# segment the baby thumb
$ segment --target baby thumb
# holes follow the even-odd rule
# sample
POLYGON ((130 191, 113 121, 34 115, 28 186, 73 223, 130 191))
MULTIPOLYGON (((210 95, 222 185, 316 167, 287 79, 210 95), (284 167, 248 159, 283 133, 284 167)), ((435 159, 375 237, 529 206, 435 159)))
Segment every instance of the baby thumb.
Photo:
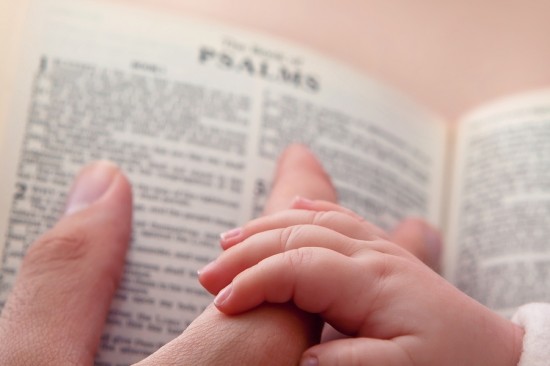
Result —
POLYGON ((338 366, 373 366, 408 365, 412 362, 407 352, 398 344, 390 340, 383 340, 367 338, 348 338, 328 342, 317 345, 304 352, 300 366, 321 366, 325 365, 338 366))

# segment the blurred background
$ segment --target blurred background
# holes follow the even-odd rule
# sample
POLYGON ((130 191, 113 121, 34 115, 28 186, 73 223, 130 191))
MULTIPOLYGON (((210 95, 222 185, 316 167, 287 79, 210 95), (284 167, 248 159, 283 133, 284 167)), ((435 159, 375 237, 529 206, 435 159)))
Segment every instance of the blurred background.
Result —
MULTIPOLYGON (((405 1, 368 0, 101 0, 137 4, 143 7, 213 19, 232 25, 259 30, 295 41, 346 63, 393 86, 449 119, 454 119, 467 110, 483 102, 508 94, 541 87, 550 87, 550 0, 427 0, 405 1)), ((28 0, 0 0, 0 56, 13 49, 28 0)), ((9 78, 8 69, 0 64, 0 85, 8 85, 9 78)))

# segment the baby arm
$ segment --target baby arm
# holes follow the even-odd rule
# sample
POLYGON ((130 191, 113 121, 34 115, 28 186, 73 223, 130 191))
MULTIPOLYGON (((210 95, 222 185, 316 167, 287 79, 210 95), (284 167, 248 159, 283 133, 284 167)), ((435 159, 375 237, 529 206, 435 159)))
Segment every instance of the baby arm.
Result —
POLYGON ((343 209, 330 211, 290 210, 252 221, 221 241, 226 251, 214 262, 201 271, 200 278, 202 284, 210 291, 218 294, 214 303, 225 314, 235 314, 243 312, 264 302, 281 303, 292 301, 300 308, 308 312, 318 314, 328 323, 341 332, 353 337, 331 341, 314 346, 304 353, 304 360, 312 364, 375 365, 517 365, 521 351, 522 329, 491 311, 456 289, 406 250, 389 241, 381 230, 343 209))

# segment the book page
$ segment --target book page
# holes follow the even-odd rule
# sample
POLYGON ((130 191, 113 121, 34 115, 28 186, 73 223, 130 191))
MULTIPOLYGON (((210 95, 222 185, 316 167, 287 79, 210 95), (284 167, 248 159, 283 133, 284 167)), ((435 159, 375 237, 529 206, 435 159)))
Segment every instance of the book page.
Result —
POLYGON ((484 108, 466 117, 459 125, 454 175, 449 237, 446 254, 447 277, 461 289, 484 304, 507 315, 513 312, 517 306, 527 302, 550 300, 550 241, 550 118, 550 89, 504 100, 484 108))
POLYGON ((28 7, 28 0, 14 1, 0 1, 0 90, 0 142, 3 138, 3 133, 6 122, 7 107, 11 96, 11 92, 15 81, 14 77, 20 49, 22 36, 22 31, 28 7))
POLYGON ((107 321, 96 363, 104 365, 133 363, 175 337, 213 300, 198 284, 196 272, 220 253, 218 233, 238 226, 260 213, 269 190, 277 156, 290 142, 305 142, 320 158, 335 181, 341 202, 388 229, 407 215, 423 216, 437 225, 440 217, 440 199, 446 132, 440 120, 384 86, 303 49, 272 38, 187 19, 99 2, 51 0, 32 1, 23 55, 10 112, 7 137, 3 142, 0 225, 3 242, 0 302, 5 300, 27 247, 59 218, 70 182, 83 165, 98 159, 109 159, 119 164, 132 181, 134 196, 134 221, 131 247, 126 260, 126 269, 107 321))

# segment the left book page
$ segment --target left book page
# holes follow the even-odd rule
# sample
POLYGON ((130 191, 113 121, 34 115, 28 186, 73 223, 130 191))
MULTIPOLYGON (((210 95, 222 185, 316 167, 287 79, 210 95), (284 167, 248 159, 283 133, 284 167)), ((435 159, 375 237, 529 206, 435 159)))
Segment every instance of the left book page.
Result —
POLYGON ((125 273, 112 305, 96 363, 101 364, 128 364, 139 360, 178 335, 212 299, 198 284, 195 272, 218 255, 218 233, 240 225, 260 212, 270 186, 276 157, 289 142, 307 143, 321 159, 333 177, 342 202, 382 226, 390 227, 405 215, 419 215, 439 224, 446 133, 444 123, 398 94, 335 63, 278 40, 168 15, 161 15, 100 2, 48 0, 31 2, 21 60, 2 144, 0 195, 0 225, 3 251, 0 290, 0 306, 5 300, 26 250, 37 236, 53 225, 62 212, 65 196, 72 178, 82 166, 96 159, 111 159, 121 166, 132 182, 134 195, 134 217, 132 243, 126 261, 125 273))
POLYGON ((0 141, 3 141, 3 133, 5 125, 5 118, 15 79, 15 71, 21 44, 22 32, 29 3, 29 0, 24 0, 15 2, 7 0, 0 0, 0 97, 0 141))

